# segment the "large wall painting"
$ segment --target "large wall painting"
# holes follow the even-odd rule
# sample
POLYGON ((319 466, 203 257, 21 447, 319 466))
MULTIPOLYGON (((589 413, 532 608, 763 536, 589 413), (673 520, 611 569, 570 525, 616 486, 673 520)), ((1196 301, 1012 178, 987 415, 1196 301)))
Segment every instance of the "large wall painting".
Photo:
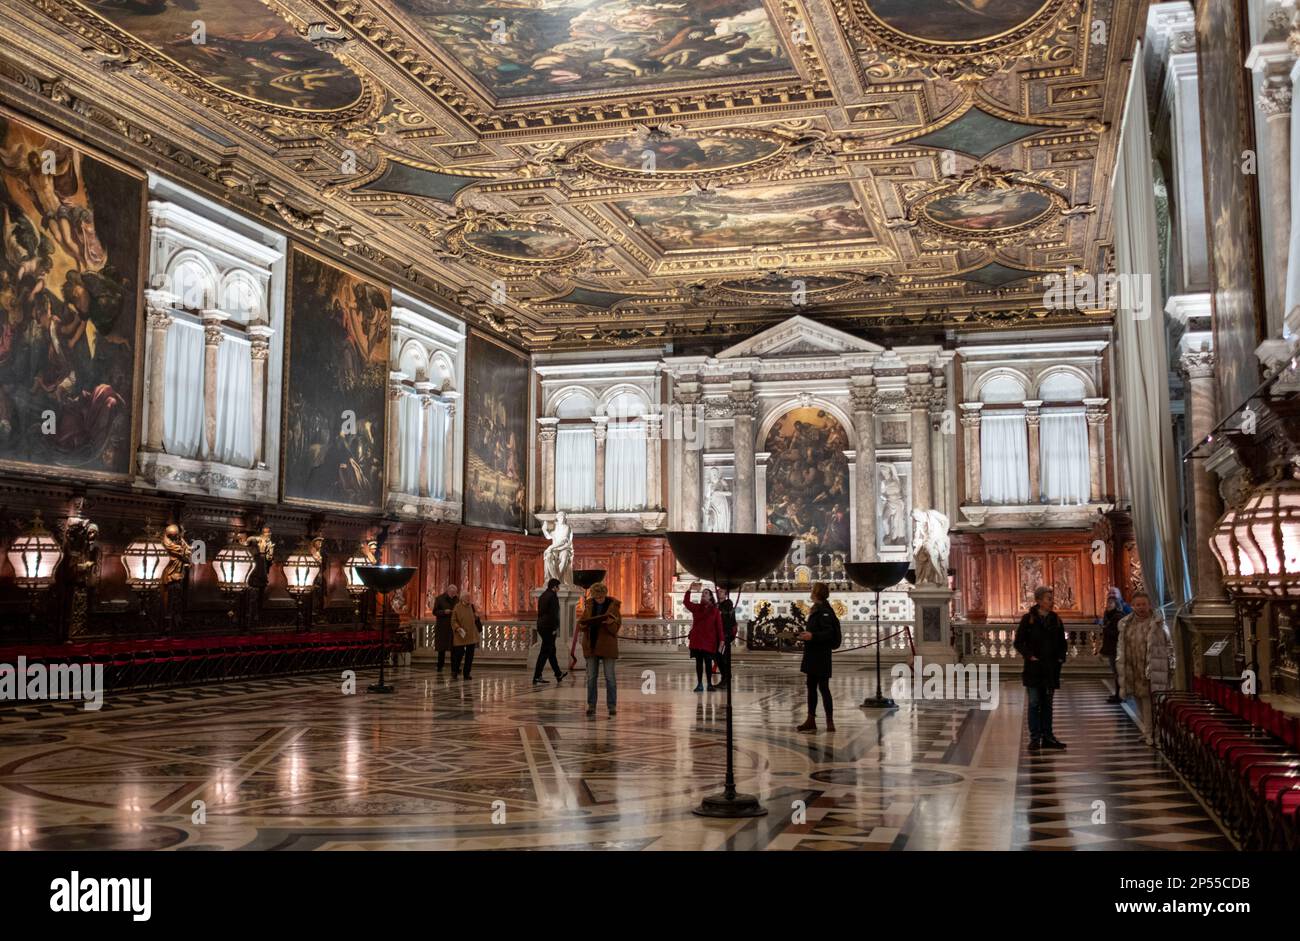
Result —
POLYGON ((849 558, 851 530, 851 502, 847 459, 844 452, 849 446, 845 430, 836 418, 823 409, 807 407, 794 409, 784 415, 769 431, 764 447, 769 454, 766 470, 766 511, 768 532, 791 534, 802 541, 809 564, 820 562, 819 554, 840 555, 849 558))
POLYGON ((1259 382, 1258 360, 1253 353, 1262 337, 1260 320, 1264 307, 1260 281, 1256 176, 1241 172, 1242 154, 1256 146, 1249 116, 1253 111, 1249 73, 1244 69, 1242 4, 1236 0, 1206 0, 1197 4, 1196 29, 1201 78, 1199 84, 1202 113, 1216 116, 1212 127, 1202 127, 1203 165, 1211 258, 1215 367, 1220 393, 1220 414, 1226 416, 1244 404, 1259 382))
POLYGON ((283 473, 285 501, 344 509, 378 509, 383 503, 390 318, 389 292, 296 247, 292 256, 287 353, 287 393, 284 425, 285 457, 283 473))
POLYGON ((792 68, 762 0, 698 0, 688 3, 665 3, 654 0, 537 0, 481 3, 468 0, 397 0, 396 5, 426 34, 497 97, 509 98, 637 87, 737 77, 792 68))
POLYGON ((466 455, 464 520, 467 524, 522 531, 526 524, 526 480, 530 365, 522 355, 477 332, 471 332, 468 348, 466 420, 466 455))
POLYGON ((92 476, 126 476, 131 470, 134 393, 140 312, 142 236, 145 185, 141 175, 93 157, 75 145, 0 111, 0 222, 3 226, 4 250, 0 257, 0 461, 92 476))

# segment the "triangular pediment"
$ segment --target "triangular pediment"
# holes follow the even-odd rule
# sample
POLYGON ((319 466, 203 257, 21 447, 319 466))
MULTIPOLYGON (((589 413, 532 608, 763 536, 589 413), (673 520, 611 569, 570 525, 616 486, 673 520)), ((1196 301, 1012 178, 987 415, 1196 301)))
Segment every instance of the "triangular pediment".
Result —
POLYGON ((794 316, 755 335, 719 353, 717 359, 730 359, 754 357, 770 358, 788 356, 829 355, 857 353, 882 353, 884 348, 874 343, 802 316, 794 316))

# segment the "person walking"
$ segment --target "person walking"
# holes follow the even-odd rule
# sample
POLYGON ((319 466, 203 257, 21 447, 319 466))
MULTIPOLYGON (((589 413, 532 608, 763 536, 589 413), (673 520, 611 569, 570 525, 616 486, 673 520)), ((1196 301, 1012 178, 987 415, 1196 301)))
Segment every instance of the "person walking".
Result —
POLYGON ((1038 586, 1034 591, 1035 604, 1023 616, 1015 633, 1014 648, 1025 659, 1022 681, 1027 691, 1029 751, 1037 751, 1041 748, 1063 749, 1067 746, 1055 737, 1053 729, 1053 702, 1055 690, 1060 686, 1060 672, 1068 652, 1063 624, 1054 610, 1054 590, 1048 586, 1038 586))
POLYGON ((1112 673, 1113 691, 1106 701, 1111 704, 1120 704, 1122 700, 1119 694, 1120 686, 1117 668, 1117 650, 1119 634, 1119 623, 1129 611, 1117 589, 1112 588, 1107 597, 1105 610, 1101 619, 1102 631, 1100 654, 1107 659, 1112 673))
POLYGON ((538 597, 538 611, 536 627, 541 643, 532 680, 533 684, 542 684, 547 682, 542 676, 543 668, 549 663, 557 684, 568 674, 559 668, 556 649, 556 637, 560 624, 560 604, 556 590, 561 584, 559 579, 550 578, 545 589, 538 597))
POLYGON ((819 691, 825 712, 827 731, 834 732, 833 705, 829 684, 832 673, 832 651, 840 646, 842 635, 839 620, 829 602, 829 588, 826 583, 818 582, 811 587, 810 599, 813 603, 804 630, 798 636, 804 643, 800 670, 806 675, 807 695, 807 718, 796 730, 802 732, 817 732, 816 713, 819 691))
POLYGON ((730 598, 728 589, 720 588, 718 606, 722 621, 723 635, 723 648, 718 659, 721 675, 721 679, 716 688, 725 690, 729 685, 731 678, 731 649, 738 632, 734 602, 730 598))
POLYGON ((611 718, 616 715, 617 695, 615 665, 618 655, 618 635, 621 628, 621 604, 618 599, 610 597, 605 583, 598 582, 590 586, 579 627, 587 673, 587 717, 595 717, 598 696, 597 675, 604 672, 608 713, 611 718))
POLYGON ((463 677, 466 681, 470 680, 474 655, 480 639, 481 621, 469 595, 461 596, 453 611, 452 622, 453 645, 451 660, 452 676, 460 675, 463 666, 463 677))
POLYGON ((688 642, 690 655, 695 659, 697 683, 694 692, 698 693, 714 689, 711 677, 712 666, 723 646, 722 616, 711 590, 705 588, 698 603, 691 600, 692 592, 700 590, 700 582, 696 581, 691 583, 684 595, 683 605, 692 615, 692 624, 688 642))
POLYGON ((1137 591, 1132 598, 1133 611, 1119 622, 1117 661, 1120 698, 1134 698, 1144 743, 1153 746, 1152 703, 1154 694, 1167 690, 1174 667, 1172 645, 1162 615, 1153 608, 1150 597, 1145 591, 1137 591))
POLYGON ((435 620, 434 635, 434 646, 437 653, 437 669, 440 673, 445 667, 447 654, 453 647, 452 622, 453 613, 458 600, 458 585, 448 583, 443 593, 435 598, 432 607, 435 620))

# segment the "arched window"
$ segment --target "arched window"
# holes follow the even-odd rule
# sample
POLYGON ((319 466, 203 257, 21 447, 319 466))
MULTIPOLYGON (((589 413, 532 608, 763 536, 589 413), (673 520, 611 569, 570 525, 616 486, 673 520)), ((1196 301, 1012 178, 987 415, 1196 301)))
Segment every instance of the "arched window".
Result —
POLYGON ((997 375, 984 382, 979 398, 986 406, 981 412, 980 433, 980 498, 983 503, 1019 505, 1028 503, 1030 495, 1028 464, 1028 438, 1023 403, 1026 398, 1025 385, 1014 376, 997 375), (1018 404, 1023 407, 989 407, 994 406, 1011 406, 1018 404))
POLYGON ((595 412, 595 399, 586 391, 574 391, 564 396, 556 405, 555 415, 560 421, 557 428, 556 453, 555 497, 557 510, 584 511, 594 509, 596 504, 595 483, 595 433, 591 419, 595 412))
POLYGON ((1085 412, 1083 401, 1086 391, 1083 381, 1075 373, 1056 371, 1044 377, 1039 387, 1039 395, 1043 403, 1040 415, 1041 487, 1044 502, 1049 504, 1074 505, 1087 503, 1090 491, 1090 459, 1085 412))

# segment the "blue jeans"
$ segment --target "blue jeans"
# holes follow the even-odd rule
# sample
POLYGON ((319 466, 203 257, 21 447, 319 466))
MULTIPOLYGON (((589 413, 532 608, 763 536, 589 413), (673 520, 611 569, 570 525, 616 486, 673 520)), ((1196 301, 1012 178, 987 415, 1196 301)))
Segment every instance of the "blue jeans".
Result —
POLYGON ((616 659, 600 657, 589 657, 586 661, 587 685, 587 700, 589 709, 595 709, 598 697, 597 688, 597 676, 603 667, 606 691, 607 708, 615 709, 617 697, 615 671, 616 659))
POLYGON ((1030 741, 1041 741, 1053 739, 1053 704, 1054 690, 1049 687, 1027 687, 1028 717, 1030 741))

